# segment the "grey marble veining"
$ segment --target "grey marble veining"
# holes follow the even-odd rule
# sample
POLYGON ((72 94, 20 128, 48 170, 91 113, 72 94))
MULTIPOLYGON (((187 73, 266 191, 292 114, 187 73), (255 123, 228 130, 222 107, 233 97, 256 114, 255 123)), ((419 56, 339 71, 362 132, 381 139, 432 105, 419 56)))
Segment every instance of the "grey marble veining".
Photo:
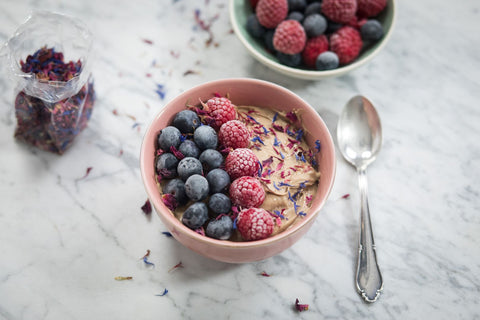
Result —
POLYGON ((369 64, 341 78, 313 82, 286 78, 254 61, 231 31, 225 0, 105 1, 5 0, 0 3, 0 42, 4 42, 34 9, 47 9, 76 16, 90 26, 95 35, 95 61, 93 72, 98 99, 88 126, 64 155, 58 156, 39 151, 12 138, 16 123, 13 110, 14 85, 6 75, 1 62, 0 89, 0 319, 383 319, 480 319, 480 136, 478 132, 480 91, 480 4, 476 1, 399 1, 396 30, 386 48, 369 64), (156 215, 146 217, 140 209, 146 198, 139 171, 139 153, 142 137, 150 121, 166 102, 181 92, 202 82, 229 77, 255 77, 288 87, 316 108, 334 134, 339 113, 350 97, 360 93, 373 100, 383 121, 384 144, 378 159, 368 170, 370 206, 379 260, 384 278, 384 292, 376 304, 365 305, 355 291, 354 281, 359 215, 359 199, 355 170, 339 157, 335 187, 320 216, 307 235, 290 249, 265 261, 233 266, 199 256, 161 233, 166 229, 156 215), (212 19, 213 43, 207 46, 210 35, 198 27, 193 16, 197 8, 204 20, 212 19), (296 298, 311 307, 300 314, 293 307, 296 298), (145 265, 141 259, 148 248, 154 268, 145 265), (115 276, 134 276, 132 281, 114 281, 115 276), (155 92, 157 84, 164 85, 164 99, 155 92), (184 268, 169 270, 181 261, 184 268), (260 276, 264 270, 272 277, 260 276), (156 297, 167 288, 168 294, 156 297), (91 166, 90 175, 82 178, 91 166))

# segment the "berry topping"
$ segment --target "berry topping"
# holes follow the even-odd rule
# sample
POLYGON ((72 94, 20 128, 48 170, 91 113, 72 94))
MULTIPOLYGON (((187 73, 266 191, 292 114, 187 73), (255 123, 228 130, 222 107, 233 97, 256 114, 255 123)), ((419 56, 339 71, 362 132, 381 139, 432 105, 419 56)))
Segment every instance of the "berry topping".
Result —
POLYGON ((202 164, 205 171, 207 172, 213 169, 219 168, 222 164, 223 162, 223 158, 222 154, 218 151, 213 149, 207 149, 201 153, 199 159, 202 164))
POLYGON ((211 220, 208 224, 205 232, 207 236, 217 239, 222 240, 227 240, 231 237, 233 230, 233 221, 228 215, 224 215, 216 219, 211 220))
POLYGON ((303 62, 309 67, 314 68, 318 56, 322 53, 328 50, 328 46, 329 46, 327 37, 324 34, 319 36, 308 39, 304 50, 302 53, 303 62))
POLYGON ((263 202, 265 198, 265 191, 260 181, 254 177, 244 176, 246 177, 241 177, 233 181, 229 188, 229 192, 232 203, 237 206, 246 207, 259 207, 263 202))
POLYGON ((185 157, 191 157, 198 158, 200 154, 200 150, 196 144, 191 140, 185 140, 185 141, 181 143, 178 149, 185 157))
POLYGON ((327 27, 327 20, 320 14, 315 13, 308 16, 307 16, 303 22, 303 26, 306 33, 309 38, 315 37, 321 35, 326 31, 327 27))
POLYGON ((177 172, 180 178, 184 181, 185 181, 191 176, 195 174, 202 175, 203 171, 201 162, 197 159, 192 157, 188 157, 184 158, 178 163, 177 172))
POLYGON ((308 4, 305 10, 304 15, 306 17, 312 14, 319 13, 321 13, 321 2, 314 2, 309 4, 308 4))
POLYGON ((386 7, 387 1, 388 0, 357 0, 358 5, 357 14, 360 17, 373 17, 377 15, 386 7))
POLYGON ((244 176, 253 176, 258 173, 259 165, 259 161, 257 157, 252 150, 245 148, 239 148, 234 150, 229 153, 225 160, 225 170, 230 176, 232 180, 244 176))
POLYGON ((212 170, 207 174, 206 178, 209 184, 210 193, 218 193, 224 191, 226 188, 230 183, 230 178, 227 172, 222 169, 217 168, 212 170))
POLYGON ((383 28, 379 21, 374 19, 370 19, 363 24, 360 29, 361 36, 362 40, 375 42, 382 38, 384 33, 383 28))
POLYGON ((231 148, 235 149, 240 148, 247 148, 249 144, 249 136, 250 138, 249 132, 245 125, 241 121, 237 120, 231 120, 221 126, 218 135, 219 140, 220 144, 227 148, 231 148))
POLYGON ((207 125, 203 125, 196 129, 194 133, 194 141, 200 149, 201 150, 210 149, 214 149, 216 148, 218 143, 218 139, 216 131, 211 127, 207 125))
POLYGON ((158 158, 156 164, 157 174, 164 178, 173 178, 177 176, 177 168, 179 161, 172 153, 162 153, 158 158))
POLYGON ((165 151, 170 151, 170 147, 172 146, 176 148, 178 148, 180 144, 181 140, 181 133, 176 127, 172 126, 167 126, 166 128, 162 129, 158 137, 158 144, 161 149, 165 151))
POLYGON ((195 230, 201 227, 208 219, 208 209, 205 203, 201 202, 196 202, 189 206, 185 211, 182 216, 182 223, 191 229, 195 230))
POLYGON ((256 38, 260 38, 263 37, 266 31, 266 28, 260 24, 256 15, 252 14, 248 17, 247 21, 246 28, 250 35, 251 35, 256 38))
POLYGON ((217 129, 221 127, 221 125, 227 122, 236 118, 236 110, 234 106, 229 99, 222 97, 216 97, 208 100, 206 104, 206 111, 208 112, 208 116, 206 118, 208 123, 213 127, 217 129))
POLYGON ((326 51, 319 55, 316 60, 316 68, 319 70, 331 70, 337 68, 339 65, 339 61, 338 57, 335 53, 330 51, 326 51))
POLYGON ((355 16, 357 8, 357 0, 323 0, 322 5, 322 13, 329 19, 335 22, 347 23, 355 16))
POLYGON ((336 53, 339 59, 340 66, 352 62, 356 58, 357 58, 363 45, 360 34, 357 30, 349 26, 344 26, 333 34, 330 38, 330 50, 336 53))
POLYGON ((200 120, 198 116, 194 111, 188 110, 183 110, 176 114, 172 122, 172 125, 180 130, 181 133, 193 133, 200 125, 200 120))
POLYGON ((241 235, 244 240, 259 240, 264 239, 271 235, 273 231, 274 227, 274 223, 273 219, 269 213, 265 210, 260 208, 248 208, 250 209, 245 209, 240 212, 237 219, 237 227, 241 235))
POLYGON ((306 8, 307 4, 307 1, 305 0, 288 0, 288 8, 289 12, 295 11, 299 12, 303 12, 306 8))
POLYGON ((178 204, 182 205, 187 203, 188 199, 185 192, 185 186, 184 182, 180 179, 172 179, 165 184, 163 188, 163 193, 165 194, 169 194, 173 195, 175 199, 178 204))
POLYGON ((187 196, 193 201, 199 201, 205 199, 208 195, 209 191, 209 187, 208 182, 205 177, 198 174, 194 174, 187 179, 185 183, 185 191, 187 196))
POLYGON ((304 18, 304 14, 300 12, 296 11, 294 11, 288 14, 290 15, 287 16, 287 20, 295 20, 301 23, 302 22, 304 18))
POLYGON ((256 11, 257 17, 261 25, 267 28, 274 28, 281 22, 285 19, 288 13, 288 4, 287 0, 259 0, 259 1, 256 7, 256 11))
POLYGON ((228 213, 231 209, 231 201, 229 197, 222 193, 215 193, 209 197, 208 206, 215 215, 224 214, 228 213))
POLYGON ((305 46, 306 40, 306 36, 305 31, 303 27, 298 21, 294 20, 285 20, 279 24, 275 30, 273 41, 274 46, 277 51, 287 54, 293 55, 301 52, 305 46))
POLYGON ((300 65, 302 61, 302 55, 299 53, 292 55, 286 54, 279 52, 278 51, 276 55, 280 63, 291 67, 296 67, 300 65))

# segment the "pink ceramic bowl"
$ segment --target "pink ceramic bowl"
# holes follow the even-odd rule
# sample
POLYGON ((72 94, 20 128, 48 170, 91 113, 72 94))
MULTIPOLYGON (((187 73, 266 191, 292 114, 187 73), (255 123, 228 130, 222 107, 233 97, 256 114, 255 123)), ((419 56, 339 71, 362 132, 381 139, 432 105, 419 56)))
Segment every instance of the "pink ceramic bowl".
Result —
POLYGON ((306 102, 292 92, 275 84, 259 80, 243 78, 241 79, 228 79, 209 82, 192 88, 182 93, 167 104, 153 120, 144 137, 141 149, 140 162, 142 177, 149 198, 160 218, 172 235, 181 243, 197 253, 216 260, 232 263, 242 263, 262 260, 275 255, 290 247, 297 241, 309 230, 324 204, 332 188, 335 175, 335 153, 332 138, 324 122, 315 110, 306 102), (187 103, 194 103, 200 100, 205 101, 212 97, 215 92, 223 96, 228 95, 231 101, 237 105, 248 105, 265 107, 287 112, 294 109, 299 109, 304 112, 301 118, 307 143, 313 148, 315 140, 319 139, 321 144, 321 150, 316 159, 319 164, 321 175, 317 192, 314 196, 311 208, 305 217, 288 229, 272 237, 262 240, 243 242, 223 241, 200 235, 182 224, 163 203, 155 178, 155 144, 159 131, 170 124, 176 113, 184 109, 187 103))

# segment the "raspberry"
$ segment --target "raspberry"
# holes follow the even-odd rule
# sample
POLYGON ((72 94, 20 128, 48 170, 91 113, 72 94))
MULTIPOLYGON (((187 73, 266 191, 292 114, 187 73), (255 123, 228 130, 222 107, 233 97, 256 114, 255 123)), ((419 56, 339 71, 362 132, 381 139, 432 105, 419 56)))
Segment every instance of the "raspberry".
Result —
POLYGON ((319 55, 324 52, 328 50, 328 38, 324 35, 319 35, 321 36, 314 37, 307 40, 305 47, 302 53, 303 62, 307 66, 313 68, 315 67, 316 60, 319 55))
POLYGON ((335 22, 343 23, 347 23, 355 16, 357 8, 357 0, 324 0, 322 3, 322 12, 326 17, 335 22))
POLYGON ((349 26, 344 26, 333 34, 331 35, 330 40, 330 50, 334 52, 338 55, 340 65, 343 65, 352 62, 359 54, 363 45, 359 31, 349 26))
POLYGON ((218 134, 219 140, 222 145, 227 148, 231 148, 235 149, 240 148, 247 148, 249 143, 249 136, 250 138, 249 132, 245 125, 241 121, 235 120, 231 120, 221 126, 218 134))
POLYGON ((267 28, 274 28, 287 17, 288 11, 288 4, 287 0, 259 0, 256 7, 256 11, 257 17, 261 25, 267 28))
POLYGON ((229 174, 232 180, 244 176, 253 176, 257 174, 259 167, 259 161, 256 155, 250 149, 244 148, 239 148, 230 152, 227 156, 224 163, 225 167, 225 171, 229 174))
POLYGON ((229 194, 233 205, 238 206, 249 208, 252 207, 258 207, 262 204, 265 199, 265 192, 263 187, 260 181, 253 177, 248 176, 244 176, 237 179, 233 181, 229 188, 229 194))
POLYGON ((275 31, 273 40, 274 48, 278 51, 287 54, 291 55, 299 53, 304 49, 306 41, 306 35, 305 31, 303 27, 298 21, 294 20, 285 20, 278 25, 275 31))
POLYGON ((357 0, 357 4, 358 8, 357 11, 357 15, 364 18, 373 17, 379 14, 386 7, 387 1, 388 0, 357 0))
POLYGON ((258 0, 250 0, 250 3, 251 7, 255 9, 255 8, 257 5, 258 4, 258 0))
POLYGON ((264 239, 271 235, 273 231, 274 227, 274 223, 273 219, 269 213, 265 210, 260 208, 251 208, 249 209, 245 209, 240 212, 237 219, 237 227, 241 235, 244 240, 259 240, 264 239))
POLYGON ((216 97, 208 100, 206 106, 208 114, 209 124, 216 129, 220 128, 222 124, 227 122, 236 118, 236 111, 234 106, 229 99, 222 97, 216 97))

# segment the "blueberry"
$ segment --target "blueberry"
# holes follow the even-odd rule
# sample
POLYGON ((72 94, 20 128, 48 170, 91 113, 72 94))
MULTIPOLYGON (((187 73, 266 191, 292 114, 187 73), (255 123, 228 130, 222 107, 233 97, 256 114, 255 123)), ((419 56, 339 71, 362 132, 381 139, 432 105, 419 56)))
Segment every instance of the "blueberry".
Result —
POLYGON ((221 214, 225 214, 229 212, 231 209, 231 201, 229 197, 222 193, 213 193, 215 194, 211 195, 208 201, 208 206, 211 210, 211 211, 217 215, 221 214))
POLYGON ((360 30, 362 40, 375 42, 382 38, 384 34, 383 28, 379 21, 374 19, 370 19, 365 23, 362 26, 360 30))
POLYGON ((178 112, 175 116, 172 122, 172 125, 180 130, 181 133, 192 133, 196 130, 195 129, 199 127, 201 122, 198 116, 194 111, 190 110, 185 110, 178 112))
POLYGON ((329 51, 325 51, 318 56, 316 62, 316 68, 319 70, 331 70, 337 68, 339 65, 339 59, 337 55, 333 52, 329 51))
POLYGON ((175 198, 178 204, 183 205, 187 203, 188 199, 185 192, 185 186, 184 182, 180 179, 172 179, 165 184, 163 188, 163 193, 166 194, 172 194, 175 198))
POLYGON ((207 174, 206 178, 209 184, 209 188, 211 193, 216 193, 224 191, 226 188, 230 183, 230 177, 226 171, 222 169, 217 168, 212 170, 207 174))
POLYGON ((266 31, 266 28, 259 23, 258 19, 256 14, 252 14, 248 17, 247 21, 246 28, 250 35, 251 35, 256 38, 262 38, 266 31))
POLYGON ((287 17, 288 20, 295 20, 301 23, 303 22, 304 17, 303 13, 296 11, 294 11, 290 13, 289 14, 287 17))
POLYGON ((180 178, 185 181, 186 180, 191 176, 195 174, 197 174, 201 175, 203 172, 202 166, 201 162, 197 159, 192 157, 185 157, 178 163, 177 172, 180 178))
POLYGON ((172 153, 162 153, 158 158, 156 164, 157 173, 163 177, 166 178, 173 178, 177 176, 177 168, 179 161, 172 153))
POLYGON ((307 6, 304 12, 304 16, 306 17, 312 14, 316 13, 320 14, 321 12, 321 3, 319 2, 314 2, 308 5, 307 6))
POLYGON ((209 191, 209 187, 208 182, 206 178, 198 174, 194 174, 187 179, 185 183, 185 190, 187 197, 193 201, 199 201, 205 199, 208 195, 209 191))
POLYGON ((216 149, 216 148, 218 144, 218 137, 216 132, 212 127, 207 125, 203 125, 196 129, 194 133, 194 140, 197 145, 201 150, 210 149, 216 149))
POLYGON ((276 50, 273 45, 273 43, 274 29, 268 29, 264 35, 264 42, 267 49, 268 50, 272 52, 275 52, 276 50))
POLYGON ((209 222, 207 226, 205 231, 207 236, 213 238, 221 240, 227 240, 231 237, 233 230, 233 221, 229 216, 225 215, 218 219, 214 219, 209 222))
POLYGON ((165 151, 170 151, 170 147, 173 146, 176 148, 178 148, 180 144, 181 140, 181 134, 179 130, 175 127, 171 126, 167 126, 166 128, 162 129, 158 137, 158 143, 159 147, 165 151))
POLYGON ((205 203, 201 202, 196 202, 189 206, 184 212, 182 216, 182 223, 191 229, 195 230, 201 227, 208 219, 208 209, 205 203))
POLYGON ((209 171, 213 169, 219 168, 222 164, 224 159, 223 158, 222 154, 218 151, 213 149, 207 149, 201 153, 199 159, 203 166, 205 170, 205 171, 209 171))
POLYGON ((343 25, 343 24, 335 22, 328 20, 327 21, 327 26, 326 33, 332 33, 340 29, 343 25))
POLYGON ((178 149, 185 157, 191 157, 198 158, 200 154, 200 150, 196 144, 191 140, 185 140, 185 141, 181 143, 178 149))
POLYGON ((299 11, 303 12, 307 6, 307 4, 306 0, 288 0, 288 8, 290 12, 295 11, 299 11))
POLYGON ((280 63, 286 65, 290 67, 295 67, 299 66, 302 60, 301 54, 300 53, 292 55, 286 54, 279 52, 277 52, 277 57, 280 63))
POLYGON ((306 17, 304 21, 303 22, 303 26, 308 37, 314 37, 318 36, 322 34, 326 31, 327 27, 327 20, 320 14, 315 13, 306 17))

